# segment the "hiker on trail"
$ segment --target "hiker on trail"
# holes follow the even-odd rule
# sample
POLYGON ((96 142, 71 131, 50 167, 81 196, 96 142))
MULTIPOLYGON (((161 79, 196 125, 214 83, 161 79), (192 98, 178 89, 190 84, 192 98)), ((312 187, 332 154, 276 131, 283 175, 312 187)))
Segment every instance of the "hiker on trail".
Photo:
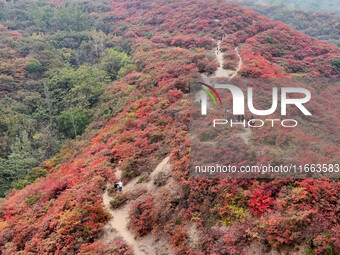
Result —
POLYGON ((116 182, 114 185, 114 189, 117 193, 118 188, 118 184, 116 182))
POLYGON ((120 193, 121 192, 122 192, 123 185, 122 181, 119 181, 118 185, 120 193))

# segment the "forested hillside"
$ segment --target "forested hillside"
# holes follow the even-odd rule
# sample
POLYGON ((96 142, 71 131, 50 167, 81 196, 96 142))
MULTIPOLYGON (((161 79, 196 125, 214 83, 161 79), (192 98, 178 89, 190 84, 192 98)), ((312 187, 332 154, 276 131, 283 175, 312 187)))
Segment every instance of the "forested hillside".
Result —
MULTIPOLYGON (((163 159, 170 155, 171 174, 157 176, 157 193, 147 189, 133 190, 115 198, 112 204, 118 207, 122 204, 131 203, 129 218, 130 230, 139 237, 148 235, 161 236, 170 244, 172 254, 244 254, 276 252, 291 254, 298 250, 311 254, 336 254, 340 252, 339 192, 340 182, 332 179, 278 179, 274 180, 236 179, 190 179, 189 98, 190 83, 201 80, 201 73, 213 73, 218 64, 210 52, 223 37, 221 48, 228 68, 235 68, 235 46, 243 60, 238 76, 246 78, 340 78, 340 49, 336 45, 320 41, 294 30, 281 22, 274 22, 251 10, 223 1, 179 0, 113 0, 109 1, 34 1, 1 2, 0 64, 1 94, 1 154, 0 169, 4 183, 2 192, 13 186, 15 189, 0 203, 0 247, 2 254, 132 254, 133 248, 120 237, 111 242, 103 242, 104 228, 110 216, 103 206, 102 197, 107 185, 118 181, 118 171, 122 173, 124 184, 136 176, 139 182, 147 182, 150 174, 163 159)), ((309 88, 318 95, 318 100, 311 103, 312 113, 320 113, 321 118, 312 120, 307 128, 294 130, 279 128, 254 132, 249 145, 244 144, 234 131, 229 134, 230 148, 225 157, 232 162, 270 163, 275 164, 293 161, 297 163, 331 160, 340 163, 339 130, 340 114, 338 106, 340 99, 338 86, 326 88, 311 83, 309 88)))
POLYGON ((278 6, 281 8, 296 9, 305 10, 309 10, 325 12, 331 12, 340 13, 340 9, 337 0, 325 0, 321 1, 315 0, 284 0, 286 1, 278 0, 248 0, 246 1, 252 2, 256 4, 264 4, 274 6, 278 6))
POLYGON ((74 138, 81 135, 90 122, 98 103, 99 96, 105 91, 108 84, 129 72, 134 67, 129 56, 130 48, 130 40, 108 33, 104 21, 96 21, 90 14, 90 12, 108 10, 107 4, 98 2, 94 5, 90 3, 62 5, 52 5, 42 1, 13 1, 6 3, 1 3, 1 17, 2 21, 0 38, 1 42, 1 73, 0 102, 1 106, 0 121, 0 174, 1 178, 0 189, 0 196, 4 196, 5 192, 13 187, 20 188, 35 179, 34 174, 40 175, 45 174, 39 170, 31 170, 43 161, 50 158, 57 153, 68 138, 74 138), (26 180, 22 180, 27 174, 31 175, 26 180))
MULTIPOLYGON (((271 3, 258 2, 249 0, 238 0, 237 2, 243 6, 251 9, 269 18, 274 21, 278 20, 301 32, 324 41, 330 42, 340 46, 340 16, 339 12, 333 13, 336 9, 333 8, 328 10, 330 12, 324 12, 322 8, 317 8, 313 11, 307 11, 311 8, 304 9, 303 7, 295 9, 292 9, 290 6, 271 3)), ((317 1, 324 6, 328 6, 323 2, 317 1)))

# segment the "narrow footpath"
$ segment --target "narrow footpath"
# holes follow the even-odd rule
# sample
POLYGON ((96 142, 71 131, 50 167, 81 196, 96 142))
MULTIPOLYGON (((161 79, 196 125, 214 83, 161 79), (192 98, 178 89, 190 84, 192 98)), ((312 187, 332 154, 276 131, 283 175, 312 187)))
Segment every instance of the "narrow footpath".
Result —
MULTIPOLYGON (((112 197, 109 196, 108 189, 109 183, 103 195, 103 204, 112 217, 108 223, 104 227, 104 234, 101 240, 106 243, 109 243, 120 237, 129 245, 131 246, 135 255, 150 255, 157 254, 161 255, 172 254, 169 245, 163 240, 158 240, 158 238, 150 234, 141 238, 136 238, 134 234, 128 229, 128 224, 129 208, 133 202, 128 203, 116 209, 111 209, 110 204, 112 197)), ((138 183, 139 176, 131 180, 123 186, 123 192, 130 192, 137 188, 146 188, 147 192, 155 192, 160 187, 154 186, 154 181, 160 172, 168 173, 172 170, 169 161, 169 156, 163 159, 149 176, 148 182, 142 183, 138 183)), ((121 179, 122 173, 118 168, 116 174, 117 179, 121 179)))

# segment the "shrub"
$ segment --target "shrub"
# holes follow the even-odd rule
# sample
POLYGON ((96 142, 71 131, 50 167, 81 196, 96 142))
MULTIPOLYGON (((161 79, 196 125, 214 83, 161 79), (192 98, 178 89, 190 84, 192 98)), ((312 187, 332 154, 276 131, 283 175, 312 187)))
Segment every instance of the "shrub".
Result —
POLYGON ((332 61, 332 67, 333 65, 336 69, 340 70, 340 59, 337 59, 332 61))
POLYGON ((126 195, 121 193, 117 193, 114 197, 110 202, 110 206, 114 209, 119 207, 124 204, 127 200, 127 199, 126 195))
POLYGON ((134 231, 135 231, 141 235, 141 236, 145 235, 151 231, 153 227, 153 206, 154 208, 153 199, 151 195, 143 200, 137 202, 133 204, 131 208, 130 221, 130 225, 134 231))
POLYGON ((43 66, 40 62, 39 60, 35 59, 30 59, 24 68, 27 72, 32 73, 38 73, 43 71, 43 66))
POLYGON ((131 178, 138 175, 138 172, 136 168, 137 161, 134 157, 130 157, 125 160, 124 161, 121 166, 121 170, 123 171, 123 176, 129 179, 130 178, 131 178))
POLYGON ((83 244, 79 253, 79 255, 104 255, 108 254, 115 255, 132 255, 133 253, 131 247, 128 246, 123 240, 119 239, 118 239, 109 244, 103 243, 102 242, 98 240, 93 243, 89 244, 83 244))
POLYGON ((335 255, 336 253, 331 239, 331 235, 327 234, 323 234, 325 235, 319 235, 315 238, 309 242, 310 247, 307 251, 306 254, 309 255, 319 254, 328 255, 335 255))
POLYGON ((13 184, 14 188, 18 190, 20 190, 27 186, 29 184, 28 180, 24 179, 20 180, 19 180, 13 184))
POLYGON ((255 189, 250 196, 251 198, 249 201, 249 205, 255 215, 262 215, 268 208, 274 204, 274 200, 271 196, 271 192, 270 191, 266 193, 263 191, 262 187, 255 189))
POLYGON ((169 176, 163 172, 159 172, 155 179, 154 180, 154 185, 159 186, 163 186, 165 185, 167 180, 169 176))

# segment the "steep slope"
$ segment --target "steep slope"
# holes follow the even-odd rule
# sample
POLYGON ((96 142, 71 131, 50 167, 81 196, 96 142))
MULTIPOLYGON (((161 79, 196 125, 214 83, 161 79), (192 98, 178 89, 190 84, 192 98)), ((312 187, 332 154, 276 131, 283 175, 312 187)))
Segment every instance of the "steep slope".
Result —
MULTIPOLYGON (((295 245, 304 245, 308 248, 320 251, 339 249, 339 182, 334 180, 206 180, 189 178, 190 145, 188 132, 189 118, 189 102, 188 95, 190 82, 201 79, 201 72, 211 73, 218 67, 211 51, 216 45, 212 39, 219 40, 223 38, 221 50, 229 55, 237 47, 243 60, 240 75, 247 77, 291 77, 297 74, 306 77, 338 77, 339 71, 338 66, 331 64, 340 57, 340 49, 333 45, 321 42, 293 30, 281 23, 272 21, 240 6, 223 2, 193 1, 111 1, 111 10, 106 13, 112 32, 130 38, 133 42, 133 59, 138 69, 111 85, 102 101, 109 99, 112 104, 105 104, 113 113, 113 117, 87 141, 62 151, 60 155, 43 166, 49 173, 47 177, 37 179, 35 183, 19 191, 15 191, 1 204, 0 241, 2 254, 52 253, 57 254, 131 254, 131 248, 120 239, 105 245, 101 240, 104 225, 109 221, 109 214, 101 202, 107 183, 117 182, 117 165, 123 174, 124 181, 142 175, 148 175, 170 153, 173 183, 160 188, 158 193, 146 190, 131 197, 130 230, 141 236, 149 234, 166 234, 169 242, 178 254, 228 254, 250 252, 256 244, 256 251, 262 254, 271 250, 292 251, 295 245), (201 240, 198 247, 191 242, 196 234, 201 240)), ((339 88, 320 93, 320 101, 313 104, 313 109, 323 108, 327 114, 322 115, 325 121, 336 123, 335 127, 327 127, 319 122, 311 123, 313 129, 294 132, 278 129, 273 132, 256 133, 252 142, 255 146, 247 146, 234 136, 228 156, 233 161, 274 162, 282 158, 298 161, 332 158, 339 163, 338 128, 340 112, 334 105, 339 102, 339 88), (257 146, 262 146, 266 151, 259 155, 257 146), (334 104, 329 104, 325 98, 333 100, 334 104), (284 147, 285 158, 280 154, 284 147), (297 146, 288 148, 287 143, 297 146)))
MULTIPOLYGON (((100 13, 107 10, 108 3, 101 1, 94 3, 86 1, 73 1, 67 4, 60 4, 42 0, 32 1, 21 0, 17 1, 0 1, 0 83, 0 131, 1 135, 0 148, 0 197, 4 197, 13 187, 19 189, 33 182, 37 175, 44 175, 43 170, 36 174, 35 169, 41 162, 51 158, 59 151, 68 138, 73 139, 82 134, 85 128, 89 124, 98 105, 99 97, 106 90, 107 85, 135 68, 128 55, 130 50, 130 42, 105 31, 105 22, 91 17, 90 13, 95 12, 100 13)), ((98 117, 94 117, 95 121, 90 126, 99 126, 100 122, 98 117)), ((106 114, 100 114, 104 120, 106 114)))

